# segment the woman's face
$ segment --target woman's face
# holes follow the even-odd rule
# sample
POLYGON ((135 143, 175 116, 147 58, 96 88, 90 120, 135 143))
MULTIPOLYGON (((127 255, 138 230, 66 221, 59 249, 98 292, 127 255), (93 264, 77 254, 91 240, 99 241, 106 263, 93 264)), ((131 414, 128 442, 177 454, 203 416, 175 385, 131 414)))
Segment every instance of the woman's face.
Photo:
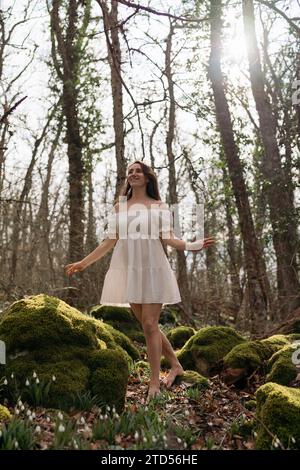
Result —
POLYGON ((143 172, 141 165, 137 163, 134 163, 128 167, 127 179, 129 183, 132 187, 139 187, 146 186, 147 182, 147 179, 143 172))

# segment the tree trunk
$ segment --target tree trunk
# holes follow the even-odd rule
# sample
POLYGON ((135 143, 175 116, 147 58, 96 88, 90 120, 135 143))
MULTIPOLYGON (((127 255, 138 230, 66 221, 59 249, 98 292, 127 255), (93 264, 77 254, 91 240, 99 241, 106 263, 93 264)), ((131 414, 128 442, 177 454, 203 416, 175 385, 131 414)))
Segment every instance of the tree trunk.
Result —
POLYGON ((119 37, 118 8, 118 2, 115 0, 111 0, 111 10, 109 11, 106 0, 97 0, 102 10, 108 53, 109 62, 111 73, 111 82, 113 106, 113 121, 115 136, 115 151, 117 170, 117 179, 115 191, 115 199, 116 199, 123 184, 126 176, 126 163, 124 153, 124 127, 123 104, 122 76, 121 63, 121 51, 119 37))
POLYGON ((239 216, 239 220, 243 242, 249 297, 252 334, 264 327, 264 323, 267 317, 268 303, 267 292, 265 286, 265 279, 266 273, 262 271, 261 263, 260 259, 262 255, 256 236, 242 168, 236 143, 235 143, 231 119, 227 100, 225 95, 223 79, 221 68, 221 30, 222 26, 221 15, 222 5, 220 0, 211 0, 211 50, 209 68, 209 74, 212 84, 216 110, 216 115, 228 168, 239 216))
POLYGON ((298 240, 294 207, 290 197, 284 197, 288 190, 288 183, 284 172, 281 167, 280 155, 276 139, 276 123, 269 98, 264 87, 264 78, 262 70, 255 29, 254 7, 252 0, 243 0, 243 8, 244 26, 247 45, 251 86, 259 118, 261 136, 265 153, 262 170, 267 183, 266 188, 267 198, 270 211, 270 217, 273 233, 273 242, 276 255, 277 267, 278 302, 281 312, 286 314, 300 305, 300 288, 297 273, 298 268, 296 258, 298 240))
MULTIPOLYGON (((168 122, 168 128, 166 140, 167 153, 169 166, 169 204, 178 204, 177 188, 176 173, 173 149, 175 120, 175 108, 174 85, 172 74, 171 62, 172 40, 174 29, 171 23, 170 26, 170 31, 168 35, 165 56, 165 73, 168 83, 169 101, 170 99, 168 122)), ((177 261, 178 283, 179 284, 183 307, 183 314, 185 323, 189 324, 193 324, 191 299, 191 295, 189 287, 185 254, 181 251, 176 251, 177 261)))

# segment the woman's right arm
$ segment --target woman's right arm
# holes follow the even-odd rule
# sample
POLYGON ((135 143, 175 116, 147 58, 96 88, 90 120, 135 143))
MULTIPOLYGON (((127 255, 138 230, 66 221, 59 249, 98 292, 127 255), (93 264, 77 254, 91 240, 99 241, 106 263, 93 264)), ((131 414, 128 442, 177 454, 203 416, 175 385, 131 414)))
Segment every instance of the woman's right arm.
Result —
MULTIPOLYGON (((118 235, 117 238, 106 238, 101 242, 97 248, 79 262, 72 263, 65 266, 65 271, 68 276, 72 275, 75 272, 82 271, 92 264, 100 259, 106 255, 114 246, 118 239, 118 235)), ((116 210, 116 205, 115 208, 116 210)))

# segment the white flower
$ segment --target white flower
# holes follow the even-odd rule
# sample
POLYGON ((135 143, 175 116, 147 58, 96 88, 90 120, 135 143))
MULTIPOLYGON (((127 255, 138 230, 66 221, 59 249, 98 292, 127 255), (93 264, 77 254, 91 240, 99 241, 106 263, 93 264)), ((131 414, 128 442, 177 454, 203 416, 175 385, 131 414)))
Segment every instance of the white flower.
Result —
POLYGON ((163 435, 163 438, 164 442, 167 442, 167 436, 165 435, 163 435))
POLYGON ((291 437, 291 441, 294 443, 296 443, 296 441, 294 437, 291 437))
POLYGON ((190 414, 189 410, 185 410, 185 416, 189 416, 190 414))
POLYGON ((56 376, 54 374, 52 377, 52 381, 55 382, 56 380, 56 376))
POLYGON ((180 444, 182 441, 178 436, 177 438, 177 442, 180 444))
POLYGON ((147 441, 146 437, 143 437, 143 442, 146 443, 147 441))
POLYGON ((40 384, 38 383, 40 382, 38 378, 36 378, 36 384, 40 384))
POLYGON ((78 449, 78 445, 76 441, 74 443, 74 447, 77 451, 78 449))
POLYGON ((36 415, 34 411, 33 411, 31 416, 32 416, 33 419, 36 418, 36 415))
POLYGON ((18 440, 17 442, 16 440, 14 445, 16 449, 19 448, 18 440))
POLYGON ((58 418, 61 420, 63 420, 63 415, 59 410, 58 414, 58 418))
POLYGON ((80 421, 83 425, 85 422, 85 418, 82 416, 81 415, 80 421))
POLYGON ((31 414, 29 417, 29 421, 33 421, 33 418, 31 414))
POLYGON ((46 420, 49 424, 50 420, 50 417, 48 416, 47 415, 46 420))
POLYGON ((2 437, 2 432, 0 428, 0 437, 2 437))
POLYGON ((41 433, 41 428, 38 424, 35 429, 35 432, 39 434, 41 433))
POLYGON ((29 408, 26 413, 27 416, 30 416, 31 415, 31 411, 29 408))
POLYGON ((30 383, 28 379, 26 379, 25 385, 28 386, 30 385, 30 383))
POLYGON ((134 439, 137 441, 139 438, 139 434, 137 430, 134 435, 134 439))
POLYGON ((157 442, 157 440, 155 436, 152 436, 152 442, 155 443, 157 442))
POLYGON ((4 384, 5 385, 9 384, 8 383, 7 379, 5 377, 4 384))
POLYGON ((64 432, 65 430, 65 428, 63 424, 60 424, 58 428, 59 433, 60 432, 64 432))
POLYGON ((15 409, 15 414, 18 415, 19 415, 20 412, 18 408, 15 409))
POLYGON ((21 411, 24 411, 25 408, 23 404, 21 406, 21 411))
POLYGON ((36 378, 37 376, 36 372, 34 370, 33 374, 33 378, 36 378))
POLYGON ((111 410, 110 406, 108 405, 107 404, 106 408, 108 412, 111 410))
POLYGON ((186 450, 187 446, 187 444, 188 443, 184 442, 183 446, 186 450))
POLYGON ((117 413, 115 413, 114 417, 117 419, 119 419, 119 414, 117 413))
POLYGON ((22 405, 22 401, 20 399, 18 402, 18 406, 21 407, 22 405))
MULTIPOLYGON (((14 373, 11 373, 11 379, 15 378, 14 377, 14 373)), ((17 442, 17 441, 16 440, 16 442, 17 442)))
POLYGON ((117 413, 116 412, 116 409, 114 405, 112 409, 113 414, 117 413))

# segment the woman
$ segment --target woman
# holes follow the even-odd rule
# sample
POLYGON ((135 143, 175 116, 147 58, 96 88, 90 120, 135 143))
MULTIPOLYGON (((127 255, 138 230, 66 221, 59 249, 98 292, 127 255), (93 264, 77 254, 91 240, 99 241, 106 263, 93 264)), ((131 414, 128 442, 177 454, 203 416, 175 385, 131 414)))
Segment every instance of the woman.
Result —
POLYGON ((100 303, 105 304, 130 305, 131 309, 142 326, 146 341, 148 359, 150 363, 151 372, 147 402, 160 391, 159 373, 161 356, 164 355, 171 367, 170 371, 165 381, 166 388, 170 388, 177 375, 183 374, 183 369, 176 356, 169 341, 159 329, 158 323, 163 304, 173 304, 181 301, 180 295, 175 275, 172 270, 164 250, 164 246, 168 245, 180 250, 199 250, 210 246, 214 241, 210 238, 190 243, 175 237, 172 230, 171 214, 167 207, 160 199, 156 175, 150 167, 141 161, 136 161, 129 165, 127 177, 119 202, 115 204, 108 235, 95 250, 79 262, 69 264, 65 267, 67 276, 86 269, 89 265, 100 259, 115 246, 109 269, 105 278, 100 303))

